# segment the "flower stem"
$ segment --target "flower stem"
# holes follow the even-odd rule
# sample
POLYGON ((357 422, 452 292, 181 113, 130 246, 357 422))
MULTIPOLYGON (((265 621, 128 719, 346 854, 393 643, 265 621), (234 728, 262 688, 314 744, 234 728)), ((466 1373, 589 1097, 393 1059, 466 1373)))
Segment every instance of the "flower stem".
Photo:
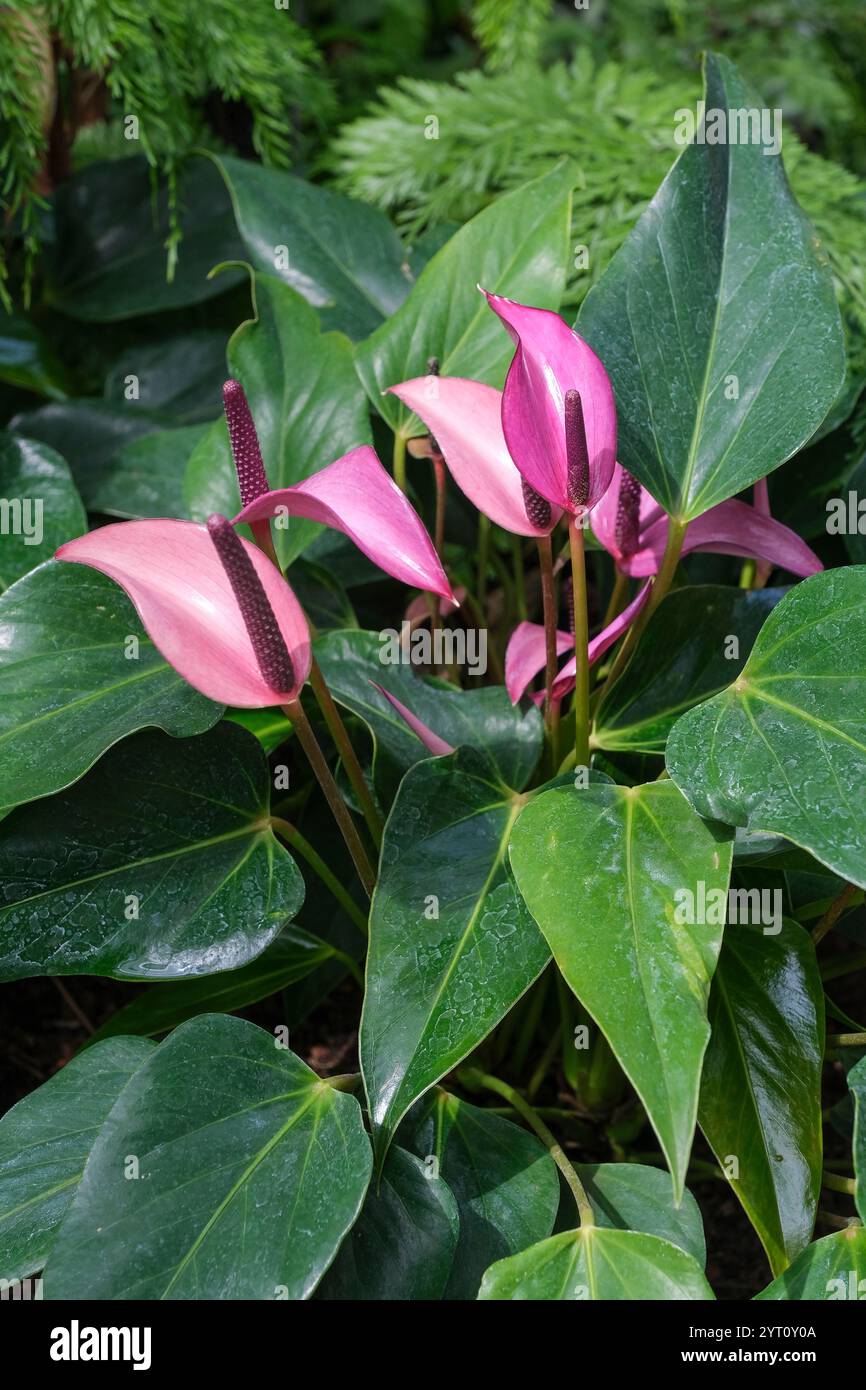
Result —
POLYGON ((479 605, 483 611, 486 600, 487 576, 490 536, 490 520, 484 513, 479 513, 478 536, 478 558, 476 592, 479 605))
POLYGON ((603 697, 607 696, 629 662, 650 616, 669 589, 678 564, 686 529, 686 523, 680 523, 670 518, 666 547, 662 563, 655 578, 649 599, 635 619, 620 646, 607 677, 600 691, 603 697))
POLYGON ((866 1033, 862 1032, 854 1032, 856 1033, 828 1035, 827 1041, 828 1045, 835 1048, 842 1047, 866 1047, 866 1033))
POLYGON ((579 518, 569 516, 569 535, 574 603, 574 634, 576 669, 574 704, 575 726, 575 747, 576 765, 589 765, 589 675, 588 646, 589 642, 586 573, 583 529, 579 518))
POLYGON ((514 534, 511 539, 514 571, 515 593, 517 617, 519 621, 525 621, 528 616, 526 599, 522 536, 514 534))
POLYGON ((298 697, 282 707, 291 722, 307 758, 325 796, 335 820, 341 832, 367 896, 371 896, 375 882, 375 876, 358 833, 298 697))
POLYGON ((853 1195, 856 1195, 856 1182, 854 1178, 840 1176, 829 1172, 825 1169, 822 1173, 821 1186, 832 1191, 853 1195))
POLYGON ((817 945, 832 928, 858 890, 854 884, 847 883, 831 904, 811 933, 813 944, 817 945))
POLYGON ((553 740, 553 705, 556 703, 556 712, 558 716, 559 703, 552 701, 551 693, 557 670, 556 634, 557 630, 557 610, 551 539, 549 535, 538 537, 537 543, 542 594, 546 660, 545 665, 545 689, 544 712, 547 725, 553 740))
POLYGON ((591 1203, 576 1171, 552 1133, 525 1099, 512 1087, 498 1078, 472 1068, 465 1068, 459 1075, 465 1077, 470 1084, 479 1085, 500 1095, 531 1127, 547 1148, 553 1160, 563 1175, 576 1201, 581 1227, 592 1227, 595 1223, 591 1203))
POLYGON ((341 757, 349 780, 356 795, 376 849, 381 847, 383 829, 382 822, 359 761, 320 667, 314 656, 311 663, 310 682, 316 699, 329 731, 341 757))
POLYGON ((406 489, 406 439, 398 430, 394 435, 392 463, 393 478, 398 487, 405 493, 406 489))
POLYGON ((295 826, 283 818, 271 816, 271 825, 281 838, 295 850, 309 865, 355 925, 366 935, 368 931, 368 922, 352 898, 333 872, 321 858, 310 843, 295 826))

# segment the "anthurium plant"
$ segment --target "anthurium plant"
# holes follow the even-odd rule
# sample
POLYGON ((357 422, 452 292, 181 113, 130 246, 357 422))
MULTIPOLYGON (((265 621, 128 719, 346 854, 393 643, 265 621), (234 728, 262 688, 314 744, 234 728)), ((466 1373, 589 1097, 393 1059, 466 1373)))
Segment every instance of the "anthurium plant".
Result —
POLYGON ((225 272, 254 307, 207 378, 207 418, 144 432, 96 467, 84 446, 66 466, 63 435, 85 425, 66 402, 48 444, 45 419, 17 420, 0 445, 3 518, 0 612, 0 967, 6 995, 49 977, 88 1024, 81 1047, 0 1119, 0 1279, 39 1280, 45 1300, 710 1300, 725 1293, 713 1239, 731 1221, 759 1251, 749 1296, 789 1301, 866 1297, 866 999, 853 993, 866 965, 866 571, 819 516, 804 527, 796 482, 847 385, 845 343, 826 253, 789 189, 778 150, 708 118, 762 106, 729 60, 708 56, 701 124, 575 316, 565 307, 576 169, 563 161, 492 202, 421 263, 410 263, 384 214, 224 155, 207 172, 228 185, 246 267, 225 272), (75 999, 85 977, 125 983, 95 1026, 75 999))

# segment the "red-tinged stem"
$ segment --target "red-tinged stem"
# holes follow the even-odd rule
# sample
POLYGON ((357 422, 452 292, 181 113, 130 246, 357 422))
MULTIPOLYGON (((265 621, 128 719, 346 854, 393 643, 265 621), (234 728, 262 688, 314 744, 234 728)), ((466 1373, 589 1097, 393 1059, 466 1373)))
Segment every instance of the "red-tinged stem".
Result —
POLYGON ((574 603, 574 636, 576 668, 574 704, 575 724, 575 751, 576 765, 589 766, 589 736, 590 718, 588 646, 589 637, 585 557, 583 530, 580 518, 569 516, 569 535, 574 603))
POLYGON ((811 933, 813 943, 817 945, 832 928, 850 903, 858 889, 854 884, 847 883, 824 914, 811 933))
POLYGON ((375 876, 360 837, 335 781, 311 726, 301 706, 300 699, 297 697, 283 707, 283 711, 291 721, 295 732, 326 799, 351 856, 360 880, 369 898, 375 885, 375 876))

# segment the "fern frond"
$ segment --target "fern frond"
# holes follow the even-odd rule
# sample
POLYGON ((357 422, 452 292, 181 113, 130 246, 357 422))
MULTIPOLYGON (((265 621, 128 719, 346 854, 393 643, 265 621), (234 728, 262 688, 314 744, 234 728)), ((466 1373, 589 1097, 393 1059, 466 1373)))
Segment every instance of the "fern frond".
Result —
POLYGON ((553 0, 475 0, 472 13, 473 30, 480 46, 485 53, 488 67, 493 71, 503 71, 511 69, 521 62, 531 62, 537 58, 545 25, 553 7, 553 0))

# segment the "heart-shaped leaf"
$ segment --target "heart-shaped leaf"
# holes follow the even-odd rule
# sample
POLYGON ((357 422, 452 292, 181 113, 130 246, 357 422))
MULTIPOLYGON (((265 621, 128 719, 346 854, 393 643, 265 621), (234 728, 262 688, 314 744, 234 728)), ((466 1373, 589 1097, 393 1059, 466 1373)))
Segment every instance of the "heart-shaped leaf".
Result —
POLYGON ((371 907, 366 993, 360 1033, 361 1060, 379 1154, 383 1155, 399 1122, 414 1101, 478 1045, 532 983, 550 959, 546 946, 504 867, 510 831, 523 802, 489 780, 488 764, 470 749, 462 749, 450 756, 421 762, 405 776, 385 829, 380 876, 371 907))
POLYGON ((543 308, 558 309, 565 285, 575 168, 563 162, 554 169, 500 197, 462 227, 429 261, 402 307, 356 349, 356 367, 373 404, 391 426, 407 438, 427 430, 395 396, 382 394, 388 387, 425 374, 430 357, 438 358, 442 375, 467 377, 501 387, 515 348, 476 286, 543 308))
POLYGON ((226 721, 197 739, 176 740, 155 731, 143 732, 110 752, 79 784, 46 802, 18 808, 0 823, 0 978, 10 980, 39 975, 94 974, 143 979, 176 979, 234 969, 260 954, 303 903, 303 879, 293 860, 274 838, 269 819, 270 778, 264 754, 254 736, 226 721))
POLYGON ((866 1228, 854 1223, 846 1229, 820 1239, 809 1245, 789 1267, 756 1297, 756 1301, 829 1301, 862 1300, 866 1295, 866 1228))
POLYGON ((82 1181, 50 1256, 44 1278, 45 1299, 300 1299, 309 1297, 358 1214, 369 1180, 372 1157, 357 1101, 320 1078, 269 1034, 247 1021, 228 1016, 207 1015, 184 1024, 151 1054, 118 1099, 93 1147, 82 1181))
POLYGON ((497 1262, 486 1272, 478 1298, 487 1301, 519 1300, 572 1301, 595 1300, 662 1301, 711 1300, 714 1296, 697 1261, 676 1245, 652 1235, 593 1226, 557 1234, 512 1257, 497 1262))
POLYGON ((534 707, 525 713, 513 707, 503 687, 490 687, 463 692, 444 682, 415 678, 411 664, 398 664, 391 662, 388 656, 397 639, 396 628, 377 633, 353 630, 329 632, 317 640, 314 651, 335 699, 363 719, 374 737, 376 778, 386 804, 392 800, 400 779, 409 768, 430 754, 374 684, 383 686, 447 743, 472 747, 485 756, 493 776, 509 787, 522 789, 530 778, 541 752, 542 726, 540 715, 534 707))
POLYGON ((670 781, 634 787, 591 784, 585 788, 559 787, 536 796, 524 809, 511 835, 510 858, 519 889, 570 987, 600 1027, 647 1110, 670 1167, 677 1201, 682 1191, 695 1122, 702 1061, 709 1036, 705 1005, 721 942, 732 850, 730 833, 701 821, 670 781))
POLYGON ((294 925, 289 925, 259 957, 238 969, 197 978, 147 986, 137 998, 117 1011, 85 1044, 88 1049, 103 1039, 122 1035, 153 1036, 168 1032, 190 1018, 209 1012, 235 1012, 271 995, 302 979, 326 961, 334 959, 337 953, 327 942, 294 925))
MULTIPOLYGON (((340 333, 321 334, 317 315, 299 294, 273 277, 255 275, 253 285, 256 318, 241 325, 228 344, 228 373, 242 382, 251 406, 271 489, 286 487, 308 477, 358 445, 371 442, 367 405, 354 373, 350 343, 340 333)), ((242 507, 224 419, 215 422, 190 458, 184 485, 190 516, 202 521, 215 511, 233 517, 242 507)), ((278 517, 273 532, 280 560, 285 568, 322 529, 306 519, 278 517)))
POLYGON ((663 754, 667 738, 677 718, 687 709, 725 688, 740 672, 764 620, 786 591, 779 589, 747 591, 721 586, 689 586, 670 592, 651 617, 641 641, 638 660, 632 661, 599 707, 592 736, 593 745, 608 750, 663 754))
POLYGON ((848 880, 866 888, 866 810, 862 793, 866 775, 866 632, 862 619, 866 595, 866 566, 821 572, 794 587, 770 614, 738 679, 726 691, 683 716, 676 724, 666 745, 669 774, 700 813, 750 830, 782 834, 848 880))
POLYGON ((460 1224, 459 1208, 445 1180, 437 1173, 429 1171, 417 1156, 393 1145, 388 1153, 378 1185, 368 1192, 361 1214, 342 1246, 318 1293, 320 1298, 339 1301, 374 1301, 441 1300, 455 1256, 460 1224))
POLYGON ((514 1123, 438 1089, 429 1105, 423 1104, 423 1114, 407 1116, 399 1136, 411 1141, 413 1151, 444 1178, 456 1200, 460 1216, 460 1234, 444 1295, 447 1300, 475 1300, 482 1276, 492 1261, 518 1252, 550 1234, 559 1204, 559 1183, 556 1168, 547 1151, 534 1136, 514 1123))
POLYGON ((45 297, 52 306, 73 317, 87 322, 108 323, 196 304, 219 295, 241 280, 240 271, 209 280, 209 271, 217 264, 239 260, 242 252, 228 198, 218 174, 207 159, 196 158, 187 163, 179 180, 177 200, 182 236, 175 275, 168 280, 165 241, 169 229, 165 186, 154 203, 151 172, 144 157, 98 161, 58 186, 55 203, 57 258, 45 297))
POLYGON ((72 1200, 92 1146, 116 1100, 138 1067, 151 1055, 155 1045, 141 1038, 117 1038, 105 1041, 70 1061, 58 1072, 8 1111, 0 1123, 0 1279, 23 1279, 43 1268, 58 1228, 72 1200))
MULTIPOLYGON (((663 1170, 638 1163, 604 1163, 595 1165, 577 1164, 577 1171, 592 1206, 597 1226, 636 1231, 663 1239, 677 1246, 693 1257, 702 1269, 706 1260, 706 1247, 700 1210, 691 1192, 685 1189, 679 1207, 673 1204, 670 1180, 663 1170)), ((573 1219, 573 1199, 569 1196, 569 1219, 573 1219)))
POLYGON ((810 1243, 820 1190, 822 1162, 821 1078, 824 1038, 823 991, 813 945, 807 933, 797 923, 785 922, 779 931, 758 925, 729 925, 711 991, 709 1015, 712 1032, 706 1055, 698 1114, 699 1123, 764 1246, 774 1274, 778 1274, 810 1243))
POLYGON ((63 459, 49 447, 5 431, 0 431, 0 573, 0 593, 52 555, 59 545, 84 533, 87 529, 87 518, 67 465, 63 459))
POLYGON ((279 170, 224 155, 212 156, 224 179, 232 199, 238 230, 250 261, 257 270, 279 278, 316 308, 326 329, 338 329, 356 340, 369 334, 403 302, 412 282, 404 247, 387 216, 371 206, 279 170))
POLYGON ((829 265, 814 232, 790 192, 779 151, 758 140, 754 120, 773 116, 728 59, 709 53, 705 68, 706 126, 680 156, 645 212, 584 302, 577 327, 604 362, 613 382, 618 408, 618 458, 671 514, 690 520, 763 477, 796 452, 818 428, 841 390, 845 369, 844 342, 829 265), (718 118, 738 122, 719 139, 718 118))
POLYGON ((116 584, 92 569, 50 561, 22 579, 0 597, 0 810, 52 793, 74 782, 114 743, 135 731, 153 724, 176 736, 192 735, 210 728, 219 718, 222 709, 191 688, 161 657, 143 630, 130 602, 116 584))

